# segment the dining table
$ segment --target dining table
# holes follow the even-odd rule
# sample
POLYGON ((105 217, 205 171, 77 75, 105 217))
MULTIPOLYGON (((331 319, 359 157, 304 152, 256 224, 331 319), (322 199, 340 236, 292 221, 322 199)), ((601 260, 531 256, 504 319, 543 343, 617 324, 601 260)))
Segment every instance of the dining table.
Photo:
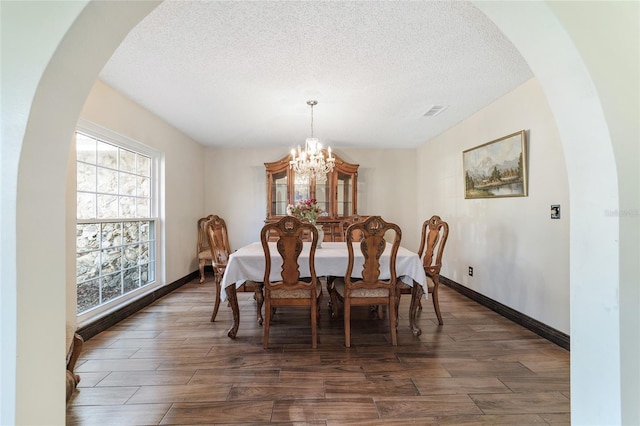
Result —
MULTIPOLYGON (((221 294, 221 300, 228 300, 233 314, 233 323, 227 334, 232 340, 237 336, 240 320, 240 314, 236 289, 248 281, 256 282, 257 286, 255 294, 258 305, 257 320, 262 323, 262 283, 264 279, 265 263, 265 255, 261 242, 254 242, 239 249, 230 255, 220 284, 224 290, 221 294)), ((400 246, 396 258, 396 275, 398 279, 412 287, 409 315, 410 326, 415 335, 422 333, 416 323, 416 314, 421 296, 428 296, 426 275, 420 258, 416 253, 400 246)), ((341 277, 345 275, 349 258, 347 242, 322 242, 315 252, 315 268, 317 277, 341 277)), ((270 280, 275 281, 280 279, 282 259, 276 248, 276 242, 270 242, 271 266, 270 280)), ((311 277, 309 268, 310 242, 304 242, 302 251, 298 259, 301 277, 311 277)), ((390 279, 389 267, 391 244, 387 243, 380 260, 380 279, 390 279)), ((354 259, 353 278, 360 278, 364 263, 364 257, 359 247, 360 242, 354 242, 354 259)))

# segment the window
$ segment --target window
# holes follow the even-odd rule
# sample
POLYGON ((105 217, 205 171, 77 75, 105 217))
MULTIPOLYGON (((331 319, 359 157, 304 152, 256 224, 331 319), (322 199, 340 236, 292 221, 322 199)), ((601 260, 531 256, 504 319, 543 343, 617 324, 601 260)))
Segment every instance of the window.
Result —
POLYGON ((157 202, 157 154, 144 147, 119 135, 111 135, 103 130, 102 135, 80 127, 76 133, 76 182, 77 196, 76 259, 77 315, 98 313, 116 304, 130 300, 125 296, 135 294, 156 280, 157 202))

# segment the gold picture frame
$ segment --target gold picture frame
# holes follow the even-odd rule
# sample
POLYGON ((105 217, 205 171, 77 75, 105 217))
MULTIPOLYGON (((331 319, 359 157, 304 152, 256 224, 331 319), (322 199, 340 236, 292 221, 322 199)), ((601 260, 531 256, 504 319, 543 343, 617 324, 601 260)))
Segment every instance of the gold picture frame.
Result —
POLYGON ((527 155, 526 132, 522 130, 464 151, 463 152, 463 174, 465 199, 513 197, 522 197, 528 195, 527 169, 527 155))

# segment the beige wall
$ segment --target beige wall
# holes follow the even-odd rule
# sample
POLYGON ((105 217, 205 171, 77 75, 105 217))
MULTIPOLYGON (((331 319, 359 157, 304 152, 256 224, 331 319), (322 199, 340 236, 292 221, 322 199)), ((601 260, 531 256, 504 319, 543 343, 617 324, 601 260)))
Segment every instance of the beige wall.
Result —
POLYGON ((266 216, 266 179, 264 163, 277 160, 286 154, 287 150, 275 148, 223 149, 206 148, 205 153, 205 201, 206 214, 216 214, 225 219, 228 227, 231 249, 235 250, 248 243, 257 241, 266 216))
POLYGON ((417 251, 420 238, 420 229, 416 217, 416 172, 415 149, 360 149, 350 148, 342 150, 336 149, 339 154, 344 154, 345 159, 360 164, 358 180, 358 213, 364 215, 380 215, 386 220, 398 224, 402 230, 402 245, 406 248, 417 251))
POLYGON ((446 249, 442 274, 455 281, 565 333, 569 333, 569 194, 566 167, 561 142, 554 119, 538 81, 531 79, 513 91, 418 149, 417 162, 425 167, 418 168, 418 216, 438 214, 450 224, 450 234, 446 249), (479 199, 465 199, 462 160, 462 151, 524 129, 528 138, 528 196, 515 198, 479 199), (550 220, 550 204, 561 204, 561 220, 550 220), (468 276, 468 266, 474 267, 474 277, 468 276))

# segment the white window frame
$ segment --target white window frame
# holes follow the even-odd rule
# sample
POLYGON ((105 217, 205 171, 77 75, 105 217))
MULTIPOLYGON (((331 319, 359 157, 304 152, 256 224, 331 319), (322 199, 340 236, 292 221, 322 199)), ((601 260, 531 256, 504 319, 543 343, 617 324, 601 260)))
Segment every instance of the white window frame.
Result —
MULTIPOLYGON (((155 243, 154 247, 155 255, 155 267, 154 274, 155 280, 137 289, 77 315, 78 326, 92 322, 110 313, 155 290, 163 285, 165 281, 165 266, 164 223, 162 217, 164 210, 163 196, 164 178, 163 174, 164 158, 163 153, 139 142, 89 121, 80 118, 75 131, 104 142, 148 156, 151 160, 151 175, 152 185, 150 189, 151 193, 150 217, 141 219, 154 222, 155 243)), ((125 221, 132 220, 129 218, 89 219, 78 220, 76 216, 76 223, 97 223, 125 221)), ((76 168, 77 161, 74 161, 73 167, 76 168)), ((74 245, 74 257, 77 249, 74 245)))

